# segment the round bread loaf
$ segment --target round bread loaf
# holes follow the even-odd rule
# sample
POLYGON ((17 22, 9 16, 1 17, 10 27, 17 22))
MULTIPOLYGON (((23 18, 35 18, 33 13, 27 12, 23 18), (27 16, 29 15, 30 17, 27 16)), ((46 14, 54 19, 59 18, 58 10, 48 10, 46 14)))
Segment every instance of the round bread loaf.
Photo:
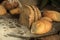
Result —
POLYGON ((0 5, 0 15, 5 15, 7 12, 5 8, 3 7, 5 6, 0 5))
POLYGON ((44 34, 48 32, 52 29, 52 23, 48 22, 50 21, 42 20, 38 20, 40 21, 35 22, 32 24, 31 33, 36 34, 40 35, 38 34, 44 34))
POLYGON ((60 13, 56 11, 46 11, 42 14, 45 16, 50 18, 54 21, 56 21, 60 22, 60 13))

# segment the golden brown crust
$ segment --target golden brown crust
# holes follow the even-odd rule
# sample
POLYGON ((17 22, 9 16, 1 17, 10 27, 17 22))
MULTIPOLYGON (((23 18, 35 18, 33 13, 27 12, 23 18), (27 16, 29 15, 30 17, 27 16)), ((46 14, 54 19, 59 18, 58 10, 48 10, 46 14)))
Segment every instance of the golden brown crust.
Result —
POLYGON ((43 15, 50 18, 54 21, 58 21, 59 20, 60 21, 58 16, 60 16, 60 13, 55 11, 51 11, 47 10, 49 11, 45 11, 43 15))
POLYGON ((52 19, 48 17, 43 17, 39 20, 46 20, 50 22, 52 22, 52 19))
POLYGON ((49 21, 43 20, 45 21, 41 20, 43 21, 40 20, 32 24, 31 33, 36 34, 44 34, 48 32, 52 29, 52 25, 49 21))
POLYGON ((2 4, 6 9, 11 10, 9 9, 13 9, 17 7, 18 7, 19 4, 16 2, 11 2, 11 3, 7 1, 3 1, 2 4))
POLYGON ((34 21, 34 13, 33 9, 29 6, 25 5, 30 9, 29 20, 29 24, 31 25, 34 21))
POLYGON ((37 11, 35 6, 31 5, 31 6, 34 11, 34 21, 37 21, 38 20, 38 16, 37 11))
POLYGON ((21 13, 20 8, 16 8, 9 11, 11 12, 9 13, 14 14, 20 14, 21 13))
POLYGON ((45 29, 47 30, 44 31, 49 32, 52 28, 52 23, 46 20, 41 20, 41 23, 42 21, 45 25, 45 29))
POLYGON ((38 8, 37 6, 36 8, 38 16, 38 21, 41 17, 41 12, 38 8))
POLYGON ((5 15, 7 12, 5 8, 3 7, 5 6, 0 5, 0 15, 5 15))
MULTIPOLYGON (((21 15, 24 19, 25 20, 27 21, 24 23, 22 23, 26 26, 27 26, 28 24, 29 28, 34 21, 34 12, 30 6, 26 5, 25 6, 23 12, 22 11, 21 15), (25 24, 26 24, 27 25, 25 25, 25 24)), ((22 21, 20 16, 20 18, 20 24, 23 20, 22 18, 22 21)))
POLYGON ((45 26, 44 28, 45 24, 39 21, 37 22, 36 22, 32 24, 31 33, 36 34, 43 34, 44 32, 44 30, 45 26))

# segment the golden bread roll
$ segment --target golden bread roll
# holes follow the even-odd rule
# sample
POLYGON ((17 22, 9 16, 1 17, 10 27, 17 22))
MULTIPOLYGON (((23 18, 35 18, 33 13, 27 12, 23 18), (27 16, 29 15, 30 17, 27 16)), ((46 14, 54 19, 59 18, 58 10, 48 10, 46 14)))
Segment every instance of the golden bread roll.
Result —
POLYGON ((16 8, 9 11, 11 12, 9 13, 14 14, 20 14, 21 13, 20 8, 16 8))
POLYGON ((34 11, 34 21, 37 21, 38 20, 38 16, 37 11, 35 6, 31 5, 31 6, 34 11))
POLYGON ((52 25, 49 21, 43 20, 45 21, 41 20, 43 21, 40 20, 38 21, 33 23, 31 29, 31 33, 36 34, 38 35, 47 33, 48 32, 52 29, 52 25))
POLYGON ((58 21, 59 23, 60 19, 60 13, 56 11, 48 11, 48 10, 44 12, 43 15, 50 18, 54 21, 58 21))
POLYGON ((9 10, 12 9, 16 8, 16 6, 17 8, 19 4, 16 2, 11 2, 11 3, 7 1, 3 1, 2 4, 2 6, 3 4, 5 8, 9 10))
POLYGON ((38 16, 38 21, 41 17, 41 12, 38 8, 37 6, 36 8, 38 16))
POLYGON ((22 25, 30 27, 34 20, 34 12, 32 8, 30 6, 26 5, 22 7, 24 8, 22 9, 24 9, 22 13, 20 14, 20 18, 19 19, 21 25, 22 23, 22 25))
POLYGON ((52 22, 50 22, 46 20, 41 20, 41 23, 42 21, 45 25, 46 27, 46 32, 49 32, 52 28, 52 22))
POLYGON ((5 15, 7 12, 5 8, 3 7, 5 6, 0 5, 0 15, 5 15))
POLYGON ((42 17, 41 20, 46 20, 52 22, 52 19, 48 17, 42 17))

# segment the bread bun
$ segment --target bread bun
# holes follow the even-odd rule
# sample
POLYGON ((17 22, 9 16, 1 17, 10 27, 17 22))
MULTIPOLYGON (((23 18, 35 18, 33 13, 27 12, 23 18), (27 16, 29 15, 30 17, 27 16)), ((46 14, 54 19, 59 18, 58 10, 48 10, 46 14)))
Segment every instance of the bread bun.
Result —
POLYGON ((42 14, 45 16, 50 18, 54 21, 58 21, 59 23, 60 19, 60 13, 55 11, 46 11, 42 14))
POLYGON ((50 22, 52 22, 52 19, 48 17, 43 17, 39 20, 46 20, 50 22))
POLYGON ((22 23, 22 25, 30 27, 34 20, 34 12, 32 8, 28 5, 24 5, 23 8, 24 9, 22 13, 20 14, 20 18, 19 19, 21 25, 22 23))
POLYGON ((20 14, 21 13, 20 8, 17 8, 10 10, 10 13, 14 15, 15 14, 20 14))
POLYGON ((3 7, 5 6, 0 5, 0 15, 5 15, 7 12, 5 8, 3 7))
POLYGON ((52 24, 48 21, 44 20, 40 20, 36 22, 35 22, 32 24, 31 33, 36 34, 40 35, 38 34, 44 34, 48 32, 52 29, 52 24))

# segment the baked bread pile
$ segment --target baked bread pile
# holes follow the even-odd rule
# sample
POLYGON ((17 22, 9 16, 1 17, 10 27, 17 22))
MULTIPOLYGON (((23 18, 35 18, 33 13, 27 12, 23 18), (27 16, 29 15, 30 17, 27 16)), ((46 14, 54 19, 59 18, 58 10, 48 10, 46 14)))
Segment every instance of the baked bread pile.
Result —
MULTIPOLYGON (((20 14, 21 10, 20 9, 19 4, 17 0, 4 0, 0 5, 4 7, 2 10, 5 9, 5 11, 4 12, 6 11, 13 15, 18 14, 20 14)), ((5 14, 6 13, 4 13, 4 14, 5 14)))
POLYGON ((33 22, 38 21, 41 17, 41 13, 37 7, 32 5, 31 6, 27 5, 24 5, 23 9, 24 9, 22 13, 20 15, 20 19, 19 17, 20 24, 25 26, 30 27, 31 26, 33 22))
POLYGON ((18 15, 21 15, 19 16, 19 23, 20 23, 20 25, 22 25, 27 27, 30 28, 31 33, 33 33, 33 34, 44 34, 50 32, 52 30, 53 21, 60 22, 60 12, 54 11, 53 10, 46 10, 43 12, 43 14, 41 12, 38 7, 34 5, 23 5, 22 9, 20 9, 19 4, 18 2, 10 2, 10 1, 4 1, 0 4, 0 15, 4 15, 7 14, 7 9, 10 12, 10 14, 15 15, 18 14, 18 15), (43 15, 43 16, 42 16, 43 15))

